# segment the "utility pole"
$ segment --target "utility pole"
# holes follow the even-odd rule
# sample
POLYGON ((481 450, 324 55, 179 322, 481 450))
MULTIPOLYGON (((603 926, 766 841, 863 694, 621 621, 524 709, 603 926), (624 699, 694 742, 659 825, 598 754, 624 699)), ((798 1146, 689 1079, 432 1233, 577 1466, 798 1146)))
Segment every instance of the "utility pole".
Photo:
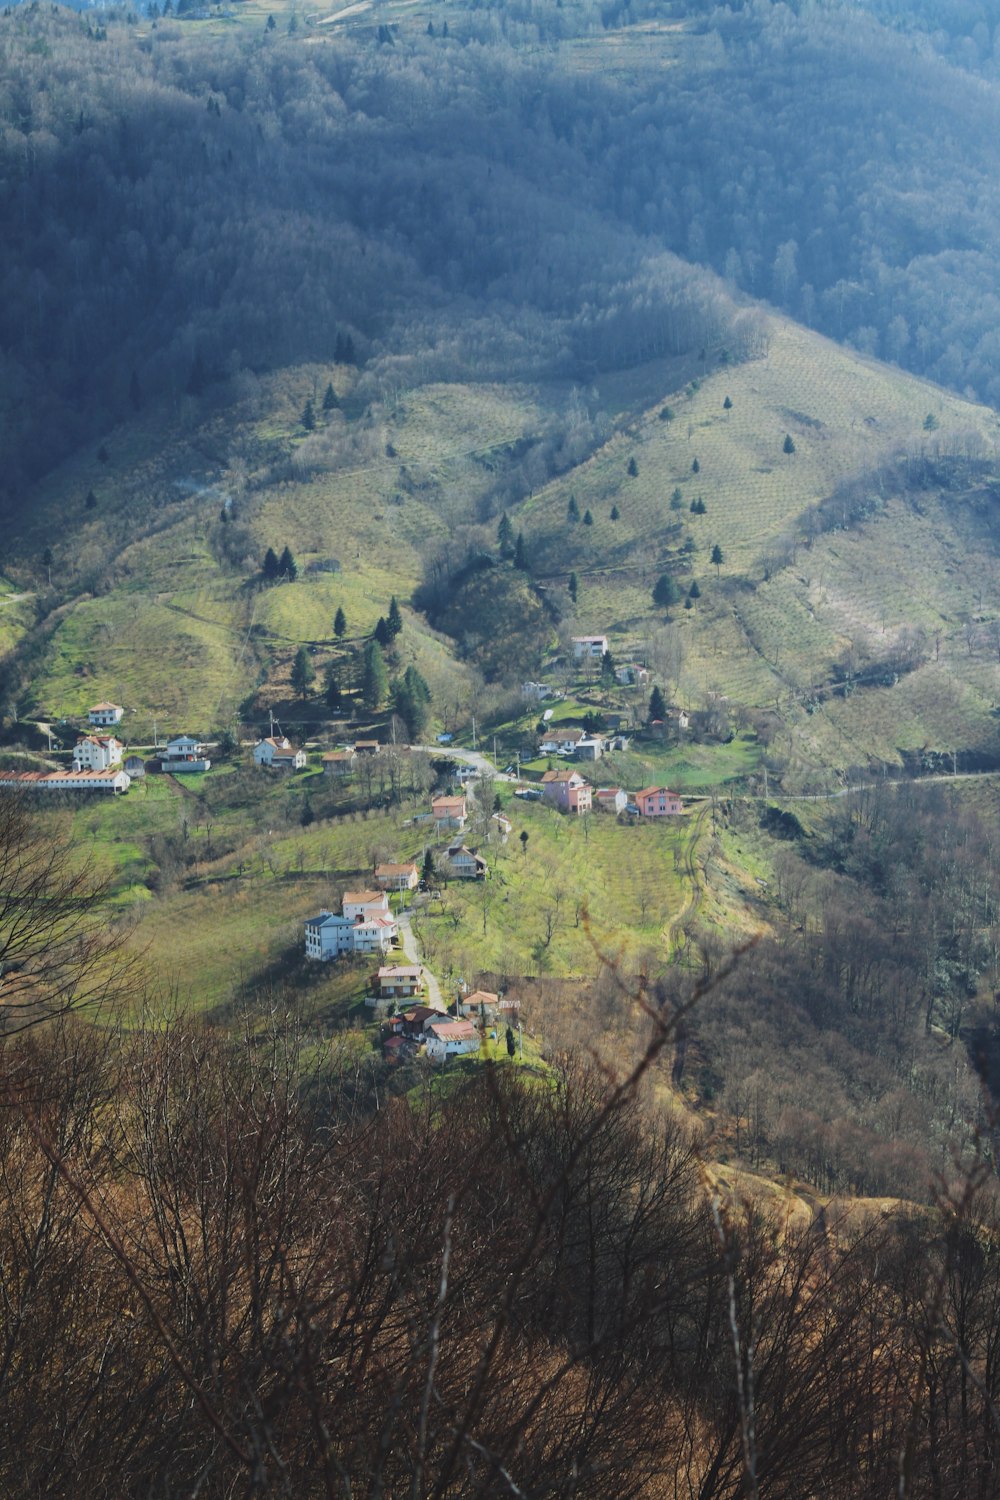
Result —
POLYGON ((522 1024, 519 1019, 518 1024, 519 1055, 519 1059, 523 1064, 523 1031, 522 1024))
POLYGON ((154 715, 154 739, 153 744, 154 752, 158 747, 157 719, 154 715))
POLYGON ((473 713, 472 718, 472 747, 474 753, 477 747, 476 740, 476 723, 475 716, 473 713))

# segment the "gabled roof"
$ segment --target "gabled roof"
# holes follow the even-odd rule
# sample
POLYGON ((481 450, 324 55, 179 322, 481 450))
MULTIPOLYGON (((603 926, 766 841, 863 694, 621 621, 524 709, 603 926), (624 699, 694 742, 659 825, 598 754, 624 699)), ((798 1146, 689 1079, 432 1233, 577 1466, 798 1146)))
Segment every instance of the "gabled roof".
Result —
POLYGON ((680 795, 671 791, 667 787, 651 786, 638 791, 634 795, 636 800, 653 795, 663 795, 669 797, 677 797, 680 795))
POLYGON ((388 904, 385 891, 371 889, 359 891, 344 891, 341 904, 350 904, 373 905, 383 908, 388 904))
POLYGON ((376 865, 375 872, 376 877, 385 877, 416 873, 417 869, 416 863, 407 863, 401 864, 385 863, 376 865))
POLYGON ((123 708, 119 705, 108 702, 101 702, 92 706, 87 712, 91 714, 99 712, 106 712, 110 711, 119 712, 124 712, 123 708))
POLYGON ((433 1024, 427 1028, 434 1036, 443 1041, 452 1041, 471 1040, 476 1037, 476 1030, 469 1021, 444 1020, 433 1024))
POLYGON ((584 785, 584 779, 577 770, 569 769, 561 769, 544 772, 542 779, 543 784, 550 784, 558 782, 570 782, 577 781, 584 785))
POLYGON ((323 762, 339 762, 348 761, 356 758, 356 752, 353 748, 344 750, 334 751, 325 753, 322 757, 323 762))
POLYGON ((483 1005, 483 1004, 496 1006, 499 1002, 499 997, 496 993, 478 990, 464 997, 461 1003, 463 1006, 474 1005, 483 1005))
POLYGON ((447 810, 461 809, 464 814, 466 806, 466 800, 464 796, 443 796, 432 799, 432 810, 437 811, 438 809, 447 810))
POLYGON ((415 965, 392 965, 380 967, 377 976, 380 980, 387 979, 422 979, 423 970, 421 964, 415 965))
POLYGON ((549 726, 542 737, 543 741, 562 742, 571 742, 575 744, 586 737, 584 729, 571 726, 549 726))

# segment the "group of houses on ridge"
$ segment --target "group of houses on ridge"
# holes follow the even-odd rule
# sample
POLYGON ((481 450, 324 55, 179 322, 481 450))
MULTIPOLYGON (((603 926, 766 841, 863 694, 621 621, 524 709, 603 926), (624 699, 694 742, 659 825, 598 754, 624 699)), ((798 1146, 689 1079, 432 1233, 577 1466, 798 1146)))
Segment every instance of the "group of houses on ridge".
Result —
MULTIPOLYGON (((92 732, 79 736, 72 753, 72 768, 28 771, 0 770, 0 786, 20 789, 62 792, 103 791, 118 795, 127 791, 133 780, 144 775, 147 763, 139 756, 125 757, 125 745, 112 733, 92 732)), ((204 746, 191 736, 180 735, 157 750, 156 758, 163 770, 175 773, 207 770, 211 764, 204 746)), ((124 716, 123 706, 108 702, 101 702, 88 709, 87 719, 93 731, 115 729, 124 716)))
POLYGON ((503 1024, 516 1026, 519 1020, 520 1006, 519 1000, 490 992, 479 990, 458 996, 450 1014, 424 1002, 388 1016, 382 1024, 385 1057, 396 1060, 422 1052, 433 1061, 443 1061, 450 1057, 479 1052, 487 1027, 493 1028, 492 1035, 496 1037, 496 1028, 503 1024))
POLYGON ((619 787, 600 788, 596 792, 579 772, 571 768, 546 771, 542 777, 542 801, 562 812, 573 815, 580 815, 590 812, 595 804, 599 810, 645 818, 653 818, 680 815, 683 811, 683 803, 679 794, 664 787, 647 787, 632 794, 619 787))

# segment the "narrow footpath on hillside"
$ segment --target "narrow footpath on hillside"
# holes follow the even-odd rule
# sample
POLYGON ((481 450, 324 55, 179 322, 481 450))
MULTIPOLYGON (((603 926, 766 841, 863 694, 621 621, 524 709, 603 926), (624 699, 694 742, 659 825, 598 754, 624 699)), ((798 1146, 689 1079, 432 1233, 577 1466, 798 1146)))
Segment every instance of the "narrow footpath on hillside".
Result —
POLYGON ((682 909, 669 921, 665 933, 667 952, 676 959, 682 950, 681 939, 685 938, 687 926, 696 917, 704 896, 704 885, 703 872, 697 861, 697 847, 702 834, 706 817, 710 810, 710 803, 706 801, 695 815, 683 852, 683 872, 690 886, 690 893, 682 909))
POLYGON ((398 914, 398 928, 401 945, 407 960, 412 964, 422 965, 427 985, 428 1003, 442 1010, 447 1009, 438 980, 422 960, 416 938, 412 928, 410 911, 406 910, 398 914))

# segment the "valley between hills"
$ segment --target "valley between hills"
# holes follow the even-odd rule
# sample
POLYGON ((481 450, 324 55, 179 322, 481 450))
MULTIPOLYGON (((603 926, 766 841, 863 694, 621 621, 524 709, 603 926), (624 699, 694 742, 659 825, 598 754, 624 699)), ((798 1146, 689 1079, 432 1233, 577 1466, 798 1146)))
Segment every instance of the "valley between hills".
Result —
POLYGON ((1000 385, 996 323, 999 32, 987 7, 878 0, 816 8, 646 0, 365 0, 338 8, 295 0, 67 8, 31 0, 0 15, 0 927, 0 1487, 13 1496, 608 1500, 987 1500, 998 1491, 1000 1247, 1000 385))

